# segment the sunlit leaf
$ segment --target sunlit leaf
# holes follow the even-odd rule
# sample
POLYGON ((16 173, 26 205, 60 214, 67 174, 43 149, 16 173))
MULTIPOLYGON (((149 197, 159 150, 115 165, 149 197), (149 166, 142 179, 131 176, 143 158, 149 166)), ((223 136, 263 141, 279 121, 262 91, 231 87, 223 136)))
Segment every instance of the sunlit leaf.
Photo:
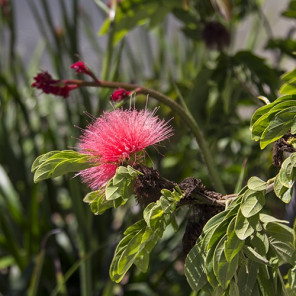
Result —
POLYGON ((256 215, 249 218, 244 217, 241 212, 239 212, 236 218, 235 227, 235 232, 236 234, 239 239, 244 240, 250 236, 255 230, 255 228, 254 228, 257 224, 258 218, 260 218, 256 215))
POLYGON ((94 166, 89 155, 84 154, 71 150, 66 150, 62 151, 52 151, 38 157, 34 162, 32 166, 32 173, 34 170, 34 182, 36 183, 43 180, 50 178, 54 178, 68 173, 80 171, 94 166))
POLYGON ((246 219, 255 215, 261 211, 265 203, 265 192, 263 191, 254 191, 249 189, 244 195, 244 199, 241 206, 241 212, 246 219))
POLYGON ((227 230, 227 240, 225 241, 224 250, 225 256, 228 262, 229 261, 230 261, 239 253, 243 246, 245 242, 244 240, 240 240, 237 236, 234 230, 235 220, 235 218, 233 218, 233 219, 230 223, 227 230))
POLYGON ((254 176, 252 177, 248 180, 248 181, 247 185, 249 189, 256 191, 261 191, 266 190, 267 186, 267 185, 268 184, 259 178, 255 176, 254 176))
POLYGON ((229 262, 226 259, 224 252, 224 245, 226 238, 225 236, 223 239, 221 239, 216 248, 214 254, 214 260, 213 269, 216 276, 221 286, 225 289, 226 289, 235 273, 238 265, 238 261, 239 257, 238 255, 234 256, 229 262))
POLYGON ((125 200, 129 199, 133 194, 133 182, 136 176, 140 174, 141 173, 134 169, 130 166, 124 167, 125 166, 121 166, 119 167, 118 167, 114 176, 111 180, 107 183, 105 191, 106 200, 110 201, 114 201, 121 198, 125 200))
POLYGON ((287 133, 296 119, 296 114, 295 116, 296 110, 296 106, 292 107, 289 107, 278 113, 275 116, 270 122, 268 126, 264 131, 261 136, 260 141, 260 145, 261 149, 265 148, 267 145, 277 140, 287 133))
POLYGON ((201 290, 207 282, 207 278, 205 268, 204 269, 205 262, 205 258, 206 258, 205 254, 200 247, 202 241, 198 241, 194 247, 193 247, 189 253, 186 258, 185 265, 185 274, 189 284, 192 289, 193 290, 197 292, 201 290))
POLYGON ((110 268, 110 277, 113 281, 117 282, 121 281, 124 276, 131 266, 135 264, 142 272, 146 272, 148 268, 150 252, 151 252, 161 237, 166 228, 171 222, 177 205, 183 196, 179 189, 171 191, 167 190, 161 190, 162 195, 158 201, 149 204, 145 209, 143 214, 144 219, 129 227, 125 232, 124 237, 117 246, 110 268), (162 207, 165 203, 165 213, 162 208, 162 207), (164 198, 167 202, 163 202, 164 198))

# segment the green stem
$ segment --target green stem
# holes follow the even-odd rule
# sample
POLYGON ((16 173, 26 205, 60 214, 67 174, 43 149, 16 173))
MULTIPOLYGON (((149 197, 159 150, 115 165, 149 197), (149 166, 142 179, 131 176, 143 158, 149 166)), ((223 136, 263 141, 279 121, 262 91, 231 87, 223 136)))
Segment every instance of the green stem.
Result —
POLYGON ((103 64, 102 74, 101 76, 103 80, 109 79, 111 64, 114 51, 114 43, 115 23, 115 17, 117 6, 117 2, 116 0, 112 0, 111 3, 111 11, 114 11, 114 15, 113 16, 109 16, 110 21, 110 25, 108 35, 108 39, 107 43, 106 54, 103 64))
MULTIPOLYGON (((80 240, 80 257, 85 258, 88 253, 91 252, 90 239, 91 238, 90 229, 91 220, 88 217, 92 218, 89 213, 85 213, 84 207, 81 201, 81 197, 77 181, 69 183, 70 188, 71 198, 73 205, 74 212, 78 223, 78 236, 80 240)), ((80 296, 88 296, 92 294, 92 281, 91 266, 91 262, 90 258, 89 258, 82 261, 80 267, 80 281, 81 285, 80 290, 80 296)))
POLYGON ((59 231, 61 230, 55 229, 46 234, 41 244, 41 246, 40 251, 35 260, 35 265, 32 274, 31 280, 27 294, 29 296, 36 296, 38 293, 38 287, 39 287, 42 270, 44 264, 44 260, 46 251, 46 246, 49 238, 54 235, 55 235, 61 232, 59 231))
POLYGON ((116 88, 123 88, 130 91, 130 90, 139 89, 138 93, 148 95, 171 108, 175 113, 177 113, 190 129, 194 135, 201 151, 203 158, 209 172, 210 177, 213 184, 216 190, 223 194, 227 193, 226 192, 222 183, 219 176, 218 171, 215 166, 213 160, 209 147, 198 124, 197 123, 189 112, 186 112, 184 108, 167 96, 155 90, 134 84, 115 82, 105 81, 89 82, 78 80, 67 80, 66 83, 70 85, 75 84, 81 87, 91 87, 116 88))

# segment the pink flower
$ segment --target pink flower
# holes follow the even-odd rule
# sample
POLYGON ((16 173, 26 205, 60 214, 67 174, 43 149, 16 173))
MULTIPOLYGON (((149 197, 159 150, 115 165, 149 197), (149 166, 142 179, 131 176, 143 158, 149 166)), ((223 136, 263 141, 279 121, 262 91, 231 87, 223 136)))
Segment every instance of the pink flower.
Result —
POLYGON ((44 71, 45 72, 38 73, 34 78, 35 81, 31 86, 42 90, 44 93, 57 95, 66 98, 69 96, 70 91, 78 87, 75 85, 69 85, 65 84, 65 82, 61 80, 57 80, 53 79, 51 75, 48 72, 44 71))
POLYGON ((110 100, 113 101, 118 102, 124 99, 130 95, 131 93, 131 91, 128 91, 122 88, 118 88, 118 89, 114 91, 110 97, 110 100))
POLYGON ((110 163, 105 163, 99 164, 98 162, 98 166, 92 167, 88 169, 82 171, 77 174, 81 176, 83 182, 89 185, 89 187, 93 190, 97 190, 99 189, 109 181, 115 174, 117 167, 117 165, 110 163))
POLYGON ((98 166, 87 169, 80 172, 83 182, 87 183, 92 189, 98 189, 114 176, 117 167, 123 163, 131 161, 131 156, 133 156, 147 147, 153 145, 170 137, 173 133, 172 127, 166 122, 155 116, 157 109, 152 112, 148 110, 143 110, 139 111, 132 109, 126 110, 118 109, 111 112, 105 112, 102 116, 97 119, 85 129, 80 139, 79 148, 81 152, 92 156, 98 166))

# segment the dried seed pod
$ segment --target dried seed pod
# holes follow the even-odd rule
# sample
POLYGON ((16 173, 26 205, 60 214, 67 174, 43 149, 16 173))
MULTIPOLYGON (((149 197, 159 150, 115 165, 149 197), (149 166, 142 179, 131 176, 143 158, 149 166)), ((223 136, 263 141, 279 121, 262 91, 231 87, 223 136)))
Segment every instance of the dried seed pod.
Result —
POLYGON ((192 205, 190 211, 191 209, 188 219, 184 235, 182 240, 184 259, 195 244, 198 238, 201 234, 204 226, 207 222, 210 219, 217 214, 222 211, 221 207, 209 205, 192 205))
POLYGON ((158 171, 144 166, 139 164, 137 164, 133 167, 144 174, 136 177, 134 186, 134 190, 136 194, 136 198, 138 202, 141 206, 146 207, 149 203, 157 201, 160 198, 162 189, 172 189, 177 185, 170 181, 165 179, 160 176, 158 171))

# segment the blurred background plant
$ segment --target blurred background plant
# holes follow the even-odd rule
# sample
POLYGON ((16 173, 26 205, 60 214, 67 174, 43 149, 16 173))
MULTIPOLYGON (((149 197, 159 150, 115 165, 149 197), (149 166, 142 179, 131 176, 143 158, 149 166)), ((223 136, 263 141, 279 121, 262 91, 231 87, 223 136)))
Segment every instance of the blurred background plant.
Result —
MULTIPOLYGON (((5 295, 189 295, 191 290, 184 277, 181 230, 177 235, 168 230, 152 254, 149 273, 140 274, 132 270, 120 285, 109 281, 108 270, 114 249, 124 229, 137 219, 138 206, 125 207, 115 212, 110 211, 101 216, 94 216, 82 199, 88 191, 78 180, 65 177, 34 184, 30 169, 34 159, 42 153, 74 147, 81 132, 73 126, 85 127, 90 120, 86 113, 97 116, 104 110, 113 108, 108 101, 112 90, 92 88, 73 91, 67 100, 35 92, 31 87, 35 74, 41 69, 50 70, 55 78, 66 79, 78 75, 70 72, 70 65, 82 58, 102 80, 132 82, 161 91, 188 108, 201 127, 210 146, 213 159, 228 193, 237 192, 247 178, 253 174, 265 179, 274 175, 276 169, 271 166, 272 152, 270 147, 261 152, 258 144, 250 140, 249 123, 253 111, 263 104, 256 98, 263 95, 271 101, 275 99, 280 85, 280 74, 294 66, 296 44, 294 40, 296 11, 295 1, 280 1, 283 8, 277 8, 270 17, 269 2, 279 5, 279 1, 215 0, 210 1, 150 0, 95 1, 0 0, 1 19, 0 28, 0 212, 0 292, 5 295), (34 20, 33 33, 42 37, 29 53, 21 50, 20 42, 26 24, 20 6, 29 11, 27 18, 34 20), (280 38, 274 35, 274 17, 289 19, 280 38)), ((209 189, 213 189, 197 145, 178 117, 162 104, 158 115, 167 118, 174 117, 175 136, 163 147, 149 150, 148 162, 160 171, 166 178, 179 182, 190 175, 202 179, 209 189)), ((278 205, 275 198, 268 202, 268 210, 278 217, 284 217, 284 208, 278 205)), ((146 96, 138 96, 136 102, 138 109, 146 105, 146 96)), ((153 99, 149 99, 149 108, 159 104, 153 99)), ((33 48, 27 42, 23 47, 33 48)), ((180 227, 186 227, 181 218, 180 227)))

